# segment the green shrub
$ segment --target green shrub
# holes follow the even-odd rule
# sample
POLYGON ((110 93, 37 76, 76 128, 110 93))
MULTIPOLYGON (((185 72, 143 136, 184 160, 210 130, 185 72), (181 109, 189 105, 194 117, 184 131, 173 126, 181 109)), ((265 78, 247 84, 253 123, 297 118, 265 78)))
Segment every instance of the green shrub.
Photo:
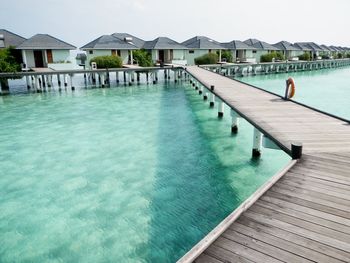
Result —
POLYGON ((279 60, 285 60, 285 59, 284 55, 280 52, 276 52, 274 51, 272 52, 267 54, 261 55, 260 61, 263 62, 271 62, 274 60, 272 59, 279 60))
POLYGON ((346 58, 350 58, 350 53, 347 53, 346 56, 346 58))
POLYGON ((150 53, 143 49, 139 50, 137 50, 133 51, 133 57, 137 62, 139 66, 144 67, 149 67, 153 66, 153 63, 152 58, 150 53))
POLYGON ((21 70, 20 64, 16 61, 16 59, 13 55, 13 48, 6 48, 0 50, 0 72, 16 72, 21 70))
POLYGON ((341 53, 337 53, 337 58, 339 59, 343 58, 343 54, 341 53))
POLYGON ((305 53, 299 56, 299 60, 308 61, 312 60, 311 59, 310 53, 306 52, 305 53))
POLYGON ((215 53, 210 53, 203 55, 194 59, 196 65, 201 65, 212 64, 216 64, 218 61, 218 55, 215 53))
POLYGON ((325 59, 329 59, 330 58, 329 55, 324 54, 320 56, 322 57, 320 58, 325 59))
POLYGON ((90 65, 93 61, 94 62, 97 64, 97 68, 121 68, 123 63, 122 64, 122 60, 119 56, 115 56, 111 55, 112 56, 99 56, 95 57, 90 60, 90 65))
MULTIPOLYGON (((227 50, 222 50, 221 54, 221 58, 222 62, 224 60, 227 62, 231 63, 233 61, 233 57, 231 51, 227 50)), ((220 55, 220 51, 218 51, 215 53, 219 56, 220 55)))

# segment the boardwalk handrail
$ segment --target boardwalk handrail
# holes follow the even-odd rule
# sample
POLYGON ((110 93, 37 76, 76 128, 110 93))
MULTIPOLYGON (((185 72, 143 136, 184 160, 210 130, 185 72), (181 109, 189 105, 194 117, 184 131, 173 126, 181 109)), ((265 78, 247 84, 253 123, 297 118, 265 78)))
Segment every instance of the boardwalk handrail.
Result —
POLYGON ((211 231, 198 243, 189 251, 181 258, 176 263, 191 263, 215 241, 239 216, 249 208, 267 191, 284 175, 297 163, 297 160, 291 160, 286 166, 273 176, 262 186, 256 191, 238 207, 218 225, 211 231))
POLYGON ((15 78, 28 76, 43 75, 47 75, 68 74, 76 74, 110 72, 143 72, 160 70, 171 69, 176 70, 183 69, 183 67, 163 66, 165 67, 153 67, 131 68, 105 68, 93 70, 89 69, 85 69, 63 70, 56 70, 41 72, 30 71, 22 72, 12 72, 0 73, 0 78, 15 78))

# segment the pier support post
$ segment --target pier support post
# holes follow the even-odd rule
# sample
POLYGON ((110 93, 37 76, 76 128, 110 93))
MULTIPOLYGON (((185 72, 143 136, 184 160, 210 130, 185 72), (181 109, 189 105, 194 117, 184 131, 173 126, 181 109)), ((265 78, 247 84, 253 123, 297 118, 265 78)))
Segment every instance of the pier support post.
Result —
POLYGON ((126 73, 127 72, 123 71, 123 76, 124 84, 126 84, 126 73))
POLYGON ((261 156, 262 140, 263 135, 258 129, 254 128, 253 138, 253 142, 252 157, 254 158, 259 157, 261 156))
POLYGON ((218 117, 221 118, 224 116, 224 105, 223 101, 220 100, 218 106, 218 117))
POLYGON ((105 86, 105 77, 104 73, 101 73, 100 77, 101 81, 101 87, 104 88, 105 86))
POLYGON ((238 132, 239 118, 238 114, 233 110, 231 109, 230 113, 232 118, 231 133, 237 134, 236 133, 238 132))
POLYGON ((75 88, 73 84, 73 76, 75 75, 71 74, 70 75, 70 81, 71 89, 72 91, 76 89, 75 88))
POLYGON ((199 85, 200 85, 199 91, 198 92, 200 96, 203 92, 203 87, 200 83, 199 85))
POLYGON ((292 142, 291 145, 291 156, 293 160, 300 159, 302 156, 302 143, 296 142, 292 142))
POLYGON ((208 98, 208 92, 205 92, 203 96, 203 100, 207 100, 208 98))
POLYGON ((68 80, 67 79, 67 74, 64 74, 64 86, 67 87, 68 80))
POLYGON ((128 74, 128 83, 130 87, 132 84, 132 72, 129 71, 128 74))
POLYGON ((136 74, 137 83, 140 84, 140 74, 138 71, 136 74))
POLYGON ((27 74, 25 77, 26 81, 27 89, 30 89, 31 88, 30 84, 29 77, 27 74))
POLYGON ((210 93, 210 107, 214 107, 215 103, 215 95, 212 93, 210 93))
POLYGON ((35 87, 35 91, 38 92, 39 92, 39 88, 40 84, 39 83, 38 77, 36 74, 34 77, 35 87))
POLYGON ((119 84, 119 73, 120 72, 116 71, 116 83, 119 84))

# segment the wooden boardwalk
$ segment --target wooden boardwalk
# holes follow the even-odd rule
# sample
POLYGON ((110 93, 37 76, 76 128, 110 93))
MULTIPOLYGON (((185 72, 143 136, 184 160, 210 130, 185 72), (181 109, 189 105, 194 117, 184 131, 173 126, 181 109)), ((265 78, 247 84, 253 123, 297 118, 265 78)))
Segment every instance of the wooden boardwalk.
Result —
POLYGON ((197 67, 187 67, 188 72, 207 87, 215 86, 214 93, 227 104, 258 127, 262 131, 266 132, 288 150, 292 141, 298 141, 303 143, 303 157, 251 206, 239 216, 237 220, 221 228, 220 236, 215 240, 208 240, 216 234, 211 233, 183 257, 179 262, 210 262, 214 263, 227 262, 350 262, 350 126, 348 122, 337 119, 292 102, 283 100, 279 97, 230 79, 197 67))

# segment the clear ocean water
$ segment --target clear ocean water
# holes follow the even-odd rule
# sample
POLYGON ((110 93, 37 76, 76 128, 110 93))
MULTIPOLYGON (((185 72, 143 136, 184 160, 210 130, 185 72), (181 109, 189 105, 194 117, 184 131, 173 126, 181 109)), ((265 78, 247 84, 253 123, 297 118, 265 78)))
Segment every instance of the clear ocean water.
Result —
POLYGON ((285 74, 266 75, 252 76, 237 78, 242 81, 265 89, 284 96, 286 79, 290 76, 294 78, 296 86, 296 93, 293 99, 319 109, 350 120, 350 67, 343 67, 345 68, 331 69, 326 69, 314 71, 296 72, 292 72, 285 74))
MULTIPOLYGON (((0 262, 175 262, 269 178, 288 163, 290 157, 281 151, 265 149, 260 160, 251 159, 253 127, 245 121, 241 120, 239 134, 231 136, 229 110, 221 121, 217 117, 217 111, 212 109, 186 84, 161 83, 156 85, 145 85, 104 89, 78 89, 74 92, 26 93, 0 97, 0 262)), ((298 94, 301 85, 298 80, 298 94)))

